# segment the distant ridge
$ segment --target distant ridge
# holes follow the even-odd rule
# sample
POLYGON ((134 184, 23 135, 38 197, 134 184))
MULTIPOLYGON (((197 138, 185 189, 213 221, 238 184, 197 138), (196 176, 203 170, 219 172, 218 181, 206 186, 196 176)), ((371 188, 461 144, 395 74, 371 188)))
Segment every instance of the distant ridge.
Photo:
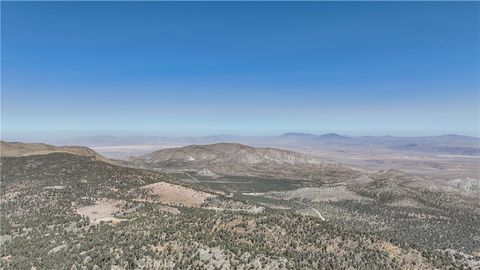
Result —
POLYGON ((332 161, 316 156, 290 151, 272 148, 258 148, 236 143, 216 143, 218 144, 200 145, 192 145, 176 148, 162 149, 146 155, 131 159, 130 162, 143 167, 156 169, 179 170, 193 170, 202 175, 208 174, 220 176, 243 176, 278 179, 333 181, 340 179, 349 179, 360 174, 359 170, 348 166, 344 166, 332 161))
POLYGON ((256 148, 236 143, 216 143, 218 144, 200 145, 193 145, 177 148, 172 148, 159 150, 141 157, 147 163, 177 162, 186 163, 210 163, 233 162, 241 164, 273 163, 278 164, 320 164, 328 162, 320 157, 290 151, 271 148, 256 148))
POLYGON ((42 143, 32 143, 10 142, 0 141, 1 143, 0 153, 1 157, 17 157, 39 155, 45 155, 53 153, 65 153, 88 157, 94 158, 94 159, 110 163, 114 163, 112 161, 100 155, 93 150, 87 147, 79 146, 55 146, 42 143))
POLYGON ((274 136, 248 136, 218 135, 194 137, 171 137, 149 136, 129 136, 121 137, 107 136, 79 137, 67 140, 52 142, 56 145, 82 145, 90 147, 124 145, 158 145, 172 147, 176 147, 190 145, 200 145, 222 143, 236 143, 258 147, 266 147, 300 149, 329 147, 336 145, 340 148, 355 145, 359 147, 378 147, 383 148, 387 151, 396 151, 421 152, 429 154, 457 154, 475 156, 480 152, 480 138, 455 134, 450 134, 435 136, 401 137, 388 135, 386 136, 351 136, 335 133, 328 133, 319 135, 299 132, 290 132, 274 136))
POLYGON ((325 134, 317 136, 318 138, 331 139, 344 139, 348 138, 348 137, 341 135, 340 135, 336 133, 328 133, 326 134, 325 134))
POLYGON ((307 133, 293 132, 287 132, 289 133, 285 133, 279 136, 280 137, 292 137, 296 136, 303 137, 315 137, 316 135, 311 134, 307 133))
POLYGON ((383 143, 392 141, 396 141, 396 144, 409 143, 413 142, 418 144, 428 142, 473 143, 480 142, 480 138, 470 136, 454 134, 449 134, 434 136, 394 136, 390 135, 376 136, 352 136, 335 133, 329 133, 317 135, 316 134, 297 132, 290 132, 273 136, 250 136, 228 135, 192 136, 175 137, 157 136, 95 136, 77 137, 60 140, 49 141, 49 143, 57 145, 82 145, 91 146, 114 145, 145 144, 157 144, 174 143, 187 145, 192 144, 208 144, 224 142, 241 143, 250 145, 258 141, 262 142, 289 139, 301 139, 317 141, 332 139, 347 140, 355 142, 362 142, 367 141, 379 143, 383 143))
POLYGON ((335 133, 328 133, 319 135, 309 134, 311 133, 292 132, 287 132, 289 133, 285 133, 277 137, 312 137, 331 138, 347 138, 347 136, 345 136, 335 133))
POLYGON ((283 139, 300 140, 319 141, 318 140, 322 141, 322 140, 326 141, 339 140, 347 139, 350 137, 345 136, 335 133, 329 133, 320 135, 316 135, 307 133, 303 133, 291 132, 290 133, 286 133, 279 136, 277 138, 283 139))

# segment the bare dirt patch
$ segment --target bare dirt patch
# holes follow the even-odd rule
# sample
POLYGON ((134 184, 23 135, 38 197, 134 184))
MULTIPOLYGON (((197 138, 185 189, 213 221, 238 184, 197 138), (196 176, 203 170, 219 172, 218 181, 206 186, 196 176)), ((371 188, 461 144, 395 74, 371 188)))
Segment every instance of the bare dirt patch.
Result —
POLYGON ((102 221, 106 222, 110 221, 114 223, 120 222, 123 219, 116 218, 112 215, 116 212, 120 210, 120 206, 125 202, 117 200, 101 200, 103 201, 98 201, 93 205, 89 206, 81 207, 77 209, 77 213, 83 216, 87 216, 90 220, 91 223, 99 223, 102 221))
POLYGON ((45 189, 56 190, 61 190, 66 189, 66 186, 63 186, 57 185, 55 186, 49 186, 45 187, 45 189))
POLYGON ((158 201, 165 204, 172 205, 177 205, 193 207, 200 207, 204 203, 207 198, 216 197, 216 195, 211 194, 204 192, 192 189, 183 186, 162 182, 151 184, 142 187, 142 189, 147 189, 152 191, 158 201))
POLYGON ((289 200, 294 199, 305 199, 310 200, 316 202, 327 201, 350 200, 360 200, 365 199, 350 191, 342 186, 338 187, 316 188, 302 188, 294 190, 282 192, 267 192, 264 196, 277 199, 289 200))

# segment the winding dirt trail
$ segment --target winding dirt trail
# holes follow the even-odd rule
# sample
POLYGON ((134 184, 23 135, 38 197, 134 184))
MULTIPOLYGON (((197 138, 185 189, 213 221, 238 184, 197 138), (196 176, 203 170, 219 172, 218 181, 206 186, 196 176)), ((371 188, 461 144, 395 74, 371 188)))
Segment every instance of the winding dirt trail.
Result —
POLYGON ((321 214, 318 210, 312 207, 311 206, 312 210, 314 210, 316 212, 321 220, 324 221, 326 220, 321 214))
POLYGON ((327 221, 326 220, 321 214, 318 210, 311 206, 299 201, 295 201, 300 204, 301 204, 310 208, 317 213, 318 217, 323 221, 327 221))

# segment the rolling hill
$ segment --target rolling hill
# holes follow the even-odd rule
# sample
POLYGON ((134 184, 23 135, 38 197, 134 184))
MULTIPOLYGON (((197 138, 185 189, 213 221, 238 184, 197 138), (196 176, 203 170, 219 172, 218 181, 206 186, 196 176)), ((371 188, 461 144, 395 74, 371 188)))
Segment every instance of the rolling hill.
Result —
POLYGON ((326 181, 329 180, 339 179, 343 180, 357 176, 361 173, 360 170, 333 162, 316 156, 289 151, 271 148, 257 148, 235 143, 218 143, 220 144, 202 145, 193 145, 177 148, 164 149, 130 160, 135 164, 149 168, 164 169, 196 170, 206 174, 225 176, 243 176, 287 179, 310 180, 321 179, 326 181))

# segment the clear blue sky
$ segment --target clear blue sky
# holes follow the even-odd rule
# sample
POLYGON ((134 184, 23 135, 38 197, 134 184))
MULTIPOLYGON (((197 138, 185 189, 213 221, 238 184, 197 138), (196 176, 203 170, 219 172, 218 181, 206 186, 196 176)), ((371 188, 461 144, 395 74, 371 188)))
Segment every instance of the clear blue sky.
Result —
POLYGON ((66 131, 81 134, 148 134, 178 133, 185 135, 230 133, 245 134, 274 134, 286 131, 299 131, 321 133, 416 135, 450 133, 479 135, 479 22, 480 6, 479 2, 459 3, 420 3, 262 2, 209 2, 205 3, 115 2, 38 3, 2 2, 1 50, 2 134, 66 131))

